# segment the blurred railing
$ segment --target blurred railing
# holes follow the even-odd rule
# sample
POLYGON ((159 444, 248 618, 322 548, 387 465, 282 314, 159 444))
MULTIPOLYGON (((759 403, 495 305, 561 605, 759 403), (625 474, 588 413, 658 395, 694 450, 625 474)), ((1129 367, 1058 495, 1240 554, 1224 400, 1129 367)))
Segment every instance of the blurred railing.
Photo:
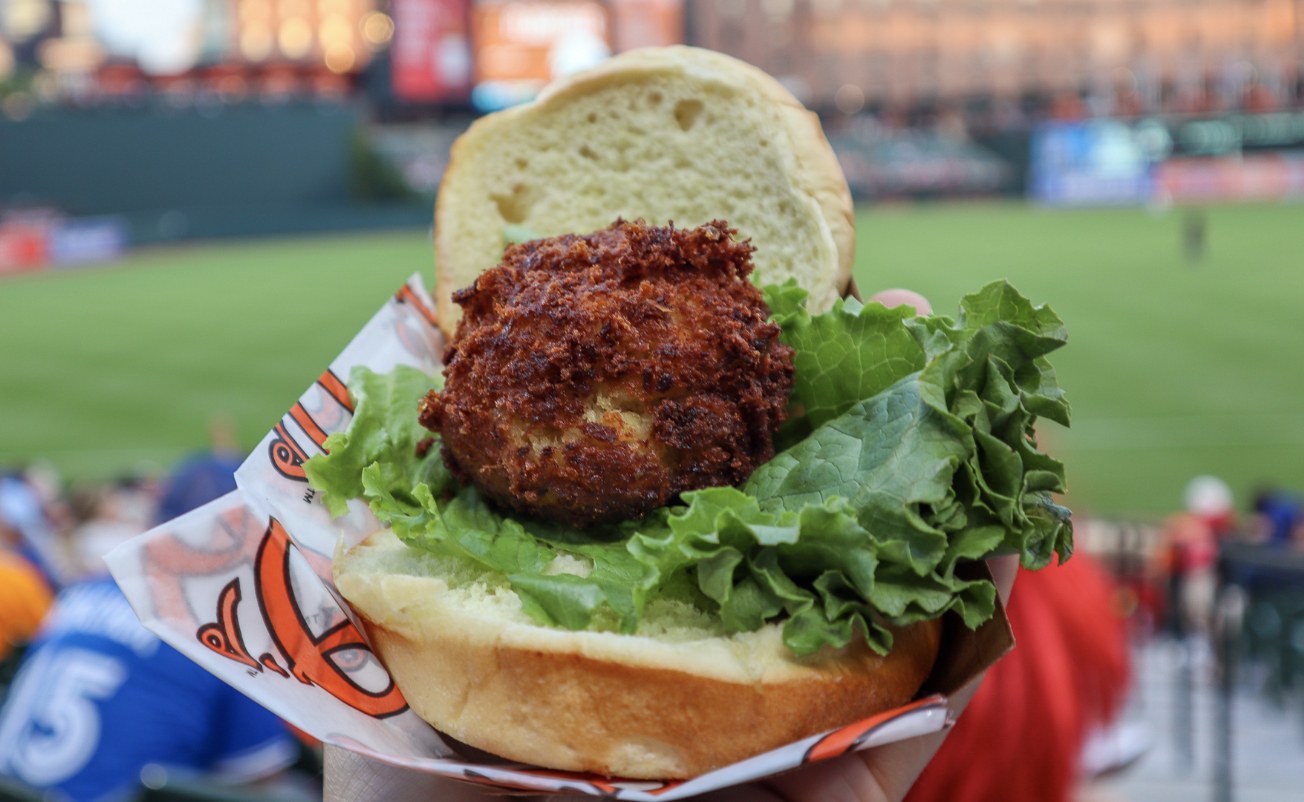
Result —
POLYGON ((1228 543, 1222 547, 1218 563, 1219 589, 1212 634, 1217 658, 1218 690, 1215 733, 1214 802, 1230 802, 1234 798, 1233 749, 1236 725, 1233 700, 1236 688, 1249 678, 1244 668, 1253 666, 1259 669, 1254 686, 1279 708, 1296 707, 1304 728, 1304 553, 1278 544, 1228 543))

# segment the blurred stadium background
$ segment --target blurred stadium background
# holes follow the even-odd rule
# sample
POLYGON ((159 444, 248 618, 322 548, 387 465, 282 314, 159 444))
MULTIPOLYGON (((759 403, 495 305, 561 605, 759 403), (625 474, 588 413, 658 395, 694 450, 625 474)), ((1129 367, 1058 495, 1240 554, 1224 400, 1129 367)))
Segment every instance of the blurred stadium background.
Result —
POLYGON ((1053 359, 1074 406, 1074 428, 1040 432, 1067 464, 1081 544, 1113 570, 1135 639, 1137 684, 1128 719, 1149 724, 1151 748, 1132 771, 1089 790, 1093 799, 1304 799, 1304 562, 1304 370, 1304 0, 0 0, 0 472, 22 477, 47 503, 50 528, 64 538, 97 514, 143 530, 165 474, 183 457, 216 444, 250 448, 407 275, 432 276, 431 209, 452 141, 479 115, 531 99, 548 81, 635 46, 687 43, 730 53, 769 71, 820 116, 858 202, 856 279, 863 290, 909 286, 949 313, 961 295, 1001 276, 1066 319, 1072 345, 1053 359), (1209 640, 1180 620, 1183 489, 1200 474, 1226 480, 1234 506, 1205 529, 1224 540, 1223 586, 1241 582, 1244 640, 1209 640), (1250 659, 1235 688, 1218 685, 1231 657, 1250 659), (1235 750, 1220 710, 1240 720, 1235 750))
POLYGON ((0 17, 0 273, 52 272, 3 284, 6 433, 0 443, 0 461, 48 459, 69 476, 108 477, 150 459, 162 464, 202 441, 205 415, 229 413, 250 442, 403 276, 432 268, 424 236, 450 143, 476 115, 528 99, 551 78, 634 46, 687 42, 737 55, 776 75, 821 117, 861 205, 858 274, 862 287, 905 285, 930 293, 940 306, 1000 275, 1062 311, 1075 338, 1060 367, 1077 406, 1077 427, 1061 437, 1072 458, 1074 501, 1107 515, 1158 517, 1176 505, 1183 482, 1201 472, 1225 476, 1242 495, 1257 481, 1304 486, 1300 376, 1286 367, 1301 340, 1291 315, 1303 300, 1304 216, 1290 200, 1304 197, 1304 11, 1299 0, 1149 0, 1145 2, 1030 0, 174 0, 3 0, 0 17), (106 272, 64 274, 62 269, 116 259, 132 248, 166 245, 135 252, 106 272), (888 200, 983 200, 963 206, 884 205, 888 200), (413 233, 354 238, 345 233, 396 227, 413 233), (289 234, 297 238, 236 244, 218 239, 289 234))
MULTIPOLYGON (((1180 247, 1184 217, 1130 209, 1048 212, 1015 203, 866 207, 858 217, 857 281, 860 287, 908 286, 928 295, 940 310, 954 314, 960 296, 1003 276, 1034 300, 1050 303, 1068 323, 1072 344, 1053 360, 1074 405, 1074 427, 1043 432, 1069 464, 1071 506, 1103 515, 1155 521, 1181 504, 1182 487, 1194 475, 1216 473, 1243 494, 1265 481, 1304 487, 1304 372, 1293 369, 1304 342, 1298 310, 1304 309, 1304 216, 1298 206, 1224 206, 1205 211, 1211 244, 1198 266, 1188 262, 1180 247)), ((230 415, 246 448, 253 445, 407 276, 419 271, 430 281, 432 257, 428 232, 422 231, 344 234, 150 248, 105 269, 52 272, 8 279, 0 287, 0 373, 5 377, 3 455, 6 461, 48 460, 68 477, 103 478, 164 465, 205 444, 208 419, 230 415)))

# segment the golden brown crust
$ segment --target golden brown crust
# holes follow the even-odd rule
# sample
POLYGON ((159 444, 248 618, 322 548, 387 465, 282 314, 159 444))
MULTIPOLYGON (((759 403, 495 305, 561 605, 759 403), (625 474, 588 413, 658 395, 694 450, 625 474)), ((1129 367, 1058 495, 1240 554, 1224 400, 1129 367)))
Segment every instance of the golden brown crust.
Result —
POLYGON ((453 296, 465 313, 444 356, 446 387, 425 397, 420 411, 422 424, 442 435, 448 467, 499 504, 580 527, 636 519, 690 489, 741 484, 757 466, 773 457, 772 435, 784 420, 793 377, 792 349, 781 343, 760 291, 749 281, 751 245, 733 241, 733 231, 720 221, 687 231, 619 221, 605 230, 585 236, 567 235, 508 247, 502 263, 453 296))
POLYGON ((915 695, 933 665, 941 638, 940 620, 896 630, 896 645, 887 658, 880 658, 861 643, 806 670, 777 671, 774 681, 727 681, 684 670, 623 664, 616 660, 591 658, 580 652, 518 647, 492 638, 476 637, 473 629, 445 629, 445 637, 415 640, 364 619, 369 638, 415 712, 440 730, 470 745, 518 761, 552 768, 639 779, 684 779, 905 704, 915 695))

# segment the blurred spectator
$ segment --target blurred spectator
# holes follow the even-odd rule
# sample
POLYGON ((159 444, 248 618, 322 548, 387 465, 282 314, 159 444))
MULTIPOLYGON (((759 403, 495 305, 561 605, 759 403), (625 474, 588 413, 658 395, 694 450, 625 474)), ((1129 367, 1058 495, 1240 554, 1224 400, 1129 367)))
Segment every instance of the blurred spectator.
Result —
MULTIPOLYGON (((132 796, 139 789, 143 774, 209 775, 221 782, 249 782, 271 776, 295 761, 299 749, 280 720, 179 653, 141 626, 126 600, 104 568, 101 549, 110 548, 141 528, 123 520, 89 521, 79 539, 89 574, 62 591, 28 652, 0 715, 0 774, 78 802, 132 796)), ((219 469, 220 457, 188 462, 169 489, 173 513, 182 513, 236 487, 230 470, 219 469), (189 469, 202 462, 210 467, 197 473, 189 469)), ((96 508, 101 514, 112 507, 102 502, 96 508)))
POLYGON ((101 557, 117 546, 147 530, 153 522, 156 504, 147 491, 135 480, 121 480, 113 485, 80 492, 81 521, 69 535, 70 563, 77 576, 95 575, 105 571, 101 557))
POLYGON ((1236 527, 1236 519, 1233 494, 1229 486, 1221 478, 1205 475, 1196 477, 1190 481, 1184 491, 1184 501, 1189 513, 1198 517, 1208 525, 1217 539, 1222 539, 1231 533, 1236 527))
POLYGON ((71 512, 68 508, 63 492, 63 482, 57 470, 52 464, 38 461, 27 466, 22 475, 24 480, 40 502, 49 526, 56 532, 66 531, 72 524, 71 512))
POLYGON ((1199 476, 1189 482, 1183 495, 1188 511, 1168 517, 1163 526, 1163 547, 1160 551, 1161 571, 1168 579, 1169 590, 1170 628, 1177 637, 1208 632, 1216 588, 1216 563, 1219 541, 1231 533, 1236 525, 1232 492, 1226 483, 1214 476, 1199 476))
POLYGON ((1086 107, 1078 93, 1065 91, 1056 94, 1052 101, 1049 116, 1056 120, 1076 120, 1083 119, 1086 115, 1086 107))
POLYGON ((1304 498, 1293 492, 1281 488, 1265 487, 1259 489, 1255 494, 1253 504, 1255 519, 1252 526, 1252 531, 1256 538, 1272 544, 1287 544, 1293 541, 1302 524, 1301 515, 1304 511, 1304 498))
POLYGON ((0 663, 7 659, 15 648, 25 645, 34 634, 51 602, 51 590, 35 567, 12 549, 20 541, 17 534, 0 520, 0 663))
MULTIPOLYGON (((1081 759, 1089 739, 1110 727, 1123 703, 1129 682, 1129 662, 1124 622, 1114 606, 1114 585, 1095 561, 1079 551, 1069 562, 1034 572, 1020 570, 1007 611, 1018 646, 988 671, 981 686, 943 745, 906 797, 906 802, 1068 802, 1079 780, 1087 779, 1081 759)), ((1098 771, 1137 755, 1115 750, 1112 761, 1096 759, 1090 769, 1098 771)))
POLYGON ((63 578, 52 528, 46 514, 42 500, 36 489, 19 474, 0 475, 0 522, 18 535, 11 548, 35 567, 50 586, 57 588, 63 578))
POLYGON ((171 482, 167 485, 157 511, 156 523, 165 522, 236 489, 233 475, 244 458, 239 450, 233 425, 229 419, 218 416, 210 422, 211 450, 193 456, 182 462, 175 470, 171 482))

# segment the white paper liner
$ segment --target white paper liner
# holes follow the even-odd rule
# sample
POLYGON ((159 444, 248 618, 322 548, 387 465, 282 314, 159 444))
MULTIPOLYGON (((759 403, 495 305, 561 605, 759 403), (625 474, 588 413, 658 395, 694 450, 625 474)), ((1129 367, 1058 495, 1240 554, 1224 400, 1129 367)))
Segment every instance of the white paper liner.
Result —
POLYGON ((352 545, 382 527, 363 502, 350 502, 350 514, 334 521, 303 477, 302 462, 320 451, 327 435, 345 430, 353 414, 345 386, 354 365, 385 373, 400 364, 436 371, 443 344, 421 276, 415 274, 377 313, 251 453, 236 473, 238 490, 133 539, 105 557, 112 574, 146 627, 209 671, 309 735, 389 764, 505 789, 598 795, 634 800, 673 800, 755 780, 816 760, 937 731, 946 725, 945 699, 934 696, 822 735, 811 737, 684 782, 623 781, 522 766, 478 763, 458 756, 433 729, 410 710, 359 631, 331 582, 330 561, 338 538, 352 545))

